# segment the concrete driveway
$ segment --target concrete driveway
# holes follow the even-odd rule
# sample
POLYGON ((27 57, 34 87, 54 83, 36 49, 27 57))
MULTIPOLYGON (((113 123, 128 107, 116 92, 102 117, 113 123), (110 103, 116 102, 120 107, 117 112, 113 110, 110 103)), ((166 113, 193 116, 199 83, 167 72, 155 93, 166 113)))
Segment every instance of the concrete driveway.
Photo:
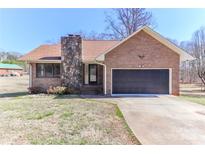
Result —
POLYGON ((142 144, 205 144, 205 106, 204 106, 186 101, 179 100, 179 98, 172 96, 160 96, 156 97, 134 97, 120 98, 118 104, 118 105, 122 112, 129 126, 133 132, 142 144))

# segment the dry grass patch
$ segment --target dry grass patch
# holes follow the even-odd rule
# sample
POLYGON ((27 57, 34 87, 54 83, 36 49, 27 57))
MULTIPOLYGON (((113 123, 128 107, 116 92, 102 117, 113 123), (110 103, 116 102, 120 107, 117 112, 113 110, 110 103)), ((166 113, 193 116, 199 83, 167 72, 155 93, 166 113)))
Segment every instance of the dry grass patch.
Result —
POLYGON ((122 115, 122 114, 115 104, 107 102, 102 102, 92 99, 73 98, 64 96, 59 97, 44 95, 36 95, 32 96, 28 96, 8 98, 0 98, 0 144, 139 144, 139 143, 127 126, 122 115))
POLYGON ((180 98, 186 100, 196 103, 200 104, 205 105, 205 96, 200 96, 186 95, 181 95, 180 98))
POLYGON ((205 98, 205 90, 202 84, 180 84, 180 94, 183 95, 194 96, 198 97, 199 95, 199 97, 204 96, 205 98))
POLYGON ((29 82, 29 76, 27 75, 23 75, 25 76, 17 77, 0 77, 0 86, 1 84, 0 93, 0 97, 3 96, 12 96, 21 95, 25 95, 26 92, 27 94, 27 90, 29 82))

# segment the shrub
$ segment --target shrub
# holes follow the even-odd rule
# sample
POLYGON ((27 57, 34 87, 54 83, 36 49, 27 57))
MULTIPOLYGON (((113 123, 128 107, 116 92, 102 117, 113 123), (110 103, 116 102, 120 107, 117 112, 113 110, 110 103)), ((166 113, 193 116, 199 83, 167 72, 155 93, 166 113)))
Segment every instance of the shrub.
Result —
POLYGON ((32 94, 38 94, 43 92, 43 89, 40 87, 32 87, 28 88, 29 93, 32 94))
POLYGON ((67 92, 70 94, 79 94, 81 92, 78 90, 73 88, 67 87, 67 92))
POLYGON ((58 94, 59 95, 68 94, 69 92, 67 87, 59 86, 53 87, 55 86, 51 86, 47 89, 47 93, 50 94, 58 94))

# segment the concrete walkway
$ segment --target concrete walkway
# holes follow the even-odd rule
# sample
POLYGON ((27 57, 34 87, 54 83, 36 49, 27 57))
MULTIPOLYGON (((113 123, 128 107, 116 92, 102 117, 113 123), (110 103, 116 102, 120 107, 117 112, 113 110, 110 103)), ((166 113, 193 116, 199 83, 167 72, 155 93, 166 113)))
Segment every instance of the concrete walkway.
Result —
POLYGON ((173 96, 161 96, 157 97, 134 97, 120 98, 118 101, 118 105, 122 112, 129 126, 138 139, 142 144, 205 144, 205 106, 204 106, 186 101, 178 100, 180 99, 173 96))

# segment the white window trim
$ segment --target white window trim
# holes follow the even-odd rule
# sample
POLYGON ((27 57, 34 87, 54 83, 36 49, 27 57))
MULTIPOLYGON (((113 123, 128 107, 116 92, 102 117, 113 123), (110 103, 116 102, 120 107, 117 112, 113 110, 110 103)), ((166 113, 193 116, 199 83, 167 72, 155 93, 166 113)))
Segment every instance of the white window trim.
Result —
MULTIPOLYGON (((112 80, 113 70, 120 69, 125 70, 129 69, 136 70, 144 70, 151 69, 149 70, 164 69, 168 69, 169 71, 169 93, 171 96, 172 92, 172 68, 111 68, 111 90, 110 88, 111 92, 111 96, 127 96, 131 95, 129 96, 134 95, 160 95, 160 94, 113 94, 112 91, 113 89, 112 84, 112 80)), ((161 96, 162 95, 164 94, 161 94, 161 96)))

